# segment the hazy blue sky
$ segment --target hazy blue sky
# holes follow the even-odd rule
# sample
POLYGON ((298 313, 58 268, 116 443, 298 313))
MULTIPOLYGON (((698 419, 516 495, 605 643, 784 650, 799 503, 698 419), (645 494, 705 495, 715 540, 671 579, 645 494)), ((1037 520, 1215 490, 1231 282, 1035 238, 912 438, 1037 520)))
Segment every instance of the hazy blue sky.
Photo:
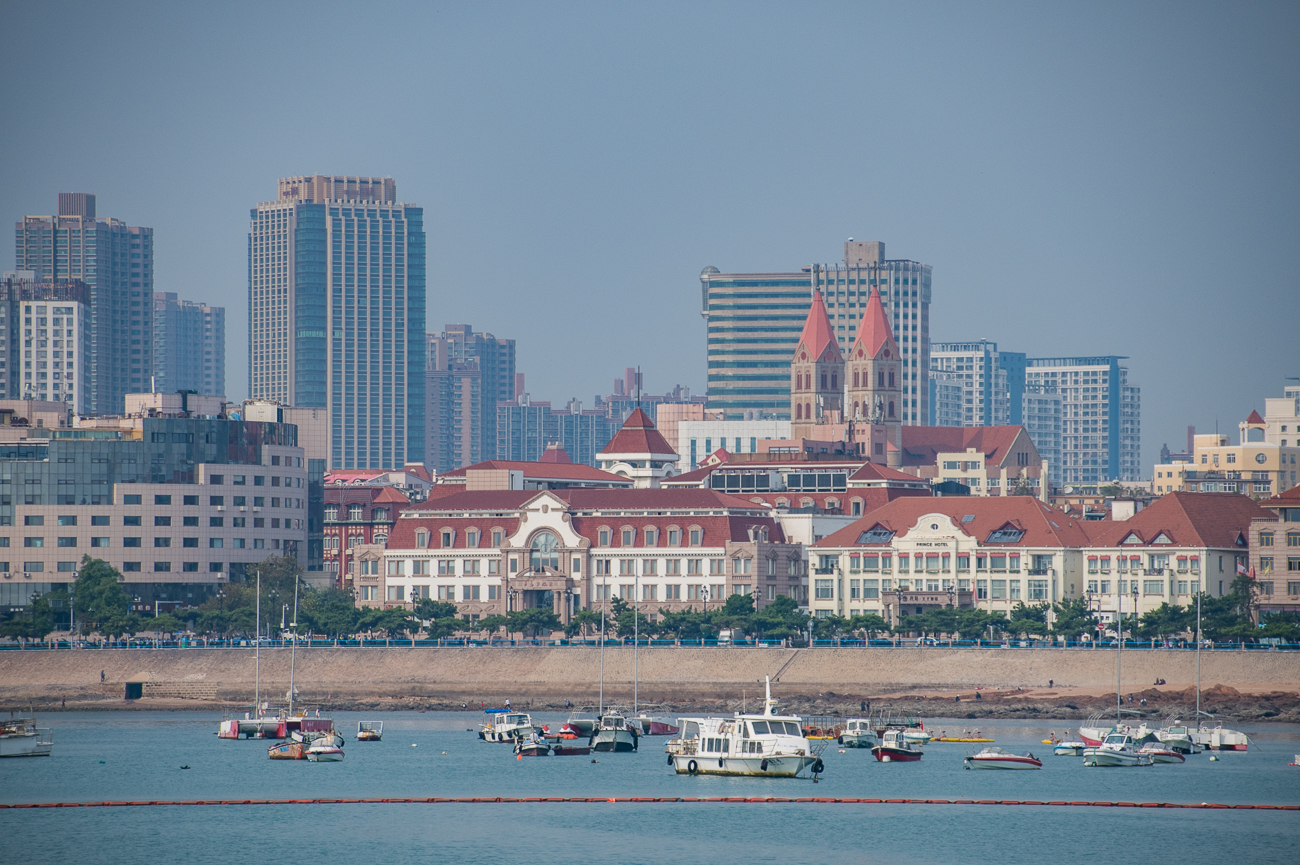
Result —
MULTIPOLYGON (((845 238, 885 240, 889 255, 933 264, 932 339, 990 339, 1032 355, 1124 354, 1143 399, 1144 477, 1162 442, 1182 443, 1185 424, 1229 429, 1300 370, 1300 293, 1296 280, 1300 191, 1300 5, 1293 3, 800 3, 387 4, 1 3, 0 217, 53 212, 59 190, 97 193, 99 213, 156 229, 156 288, 228 307, 228 395, 246 395, 246 240, 248 208, 274 196, 278 176, 309 173, 392 175, 401 198, 426 208, 429 330, 460 321, 514 339, 534 399, 606 394, 624 366, 642 364, 647 391, 706 386, 699 269, 775 270, 840 259, 845 238)), ((12 268, 12 235, 5 233, 0 260, 12 268)))

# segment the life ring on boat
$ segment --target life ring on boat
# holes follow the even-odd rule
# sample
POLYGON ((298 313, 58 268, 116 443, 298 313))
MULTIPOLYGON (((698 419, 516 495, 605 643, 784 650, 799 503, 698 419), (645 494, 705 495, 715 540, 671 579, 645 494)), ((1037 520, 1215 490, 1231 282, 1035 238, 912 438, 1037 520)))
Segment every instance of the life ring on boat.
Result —
POLYGON ((698 773, 698 763, 694 760, 690 760, 687 765, 688 773, 692 775, 698 773))
POLYGON ((760 762, 760 771, 766 771, 768 767, 768 761, 765 759, 760 762))
POLYGON ((824 770, 824 765, 821 759, 819 758, 810 766, 812 774, 821 774, 824 770))
POLYGON ((723 758, 718 758, 718 767, 722 769, 724 765, 723 758))
POLYGON ((672 755, 668 755, 667 759, 667 763, 668 765, 672 765, 673 763, 673 759, 672 755))

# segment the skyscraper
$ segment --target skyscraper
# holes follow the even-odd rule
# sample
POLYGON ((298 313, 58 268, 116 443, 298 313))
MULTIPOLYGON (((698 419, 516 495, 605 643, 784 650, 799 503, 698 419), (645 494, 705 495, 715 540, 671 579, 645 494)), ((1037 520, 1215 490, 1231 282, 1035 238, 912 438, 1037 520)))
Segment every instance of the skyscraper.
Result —
POLYGON ((497 436, 496 432, 497 404, 515 399, 515 340, 500 339, 489 333, 475 333, 469 324, 447 324, 441 334, 426 334, 428 394, 426 430, 429 442, 426 462, 440 472, 496 458, 497 436))
POLYGON ((0 282, 0 398, 66 402, 69 413, 88 414, 91 374, 89 362, 91 338, 89 287, 80 280, 33 280, 30 270, 6 275, 0 282))
POLYGON ((82 280, 90 290, 89 391, 86 412, 117 415, 125 411, 124 394, 148 389, 152 368, 153 228, 128 226, 119 219, 97 218, 95 195, 84 193, 59 193, 57 216, 27 216, 16 225, 15 254, 17 271, 32 271, 36 280, 82 280))
POLYGON ((939 407, 937 393, 934 398, 936 415, 950 419, 953 414, 959 415, 959 422, 947 424, 936 421, 932 425, 981 426, 1002 426, 1011 423, 1011 417, 1007 372, 1002 367, 997 344, 984 340, 972 342, 944 342, 931 344, 930 367, 930 378, 961 386, 960 405, 939 407))
POLYGON ((706 267, 701 274, 702 314, 707 323, 708 407, 725 411, 727 419, 743 419, 745 411, 761 411, 788 420, 791 408, 791 360, 816 289, 821 291, 840 352, 848 352, 872 287, 877 288, 901 355, 900 418, 904 425, 927 425, 929 409, 929 308, 931 297, 931 266, 911 260, 886 260, 884 243, 851 241, 845 243, 845 262, 804 268, 803 273, 722 273, 715 267, 706 267))
POLYGON ((280 179, 277 199, 251 209, 249 240, 250 395, 254 399, 268 399, 297 407, 330 409, 332 468, 390 468, 425 460, 424 393, 425 240, 421 207, 398 202, 393 178, 313 175, 280 179))
POLYGON ((1120 365, 1118 356, 1031 358, 1027 361, 1026 392, 1048 394, 1054 389, 1061 399, 1061 483, 1067 485, 1093 485, 1115 480, 1136 482, 1140 477, 1140 388, 1127 383, 1127 368, 1120 365))
POLYGON ((224 308, 186 300, 179 300, 174 292, 155 292, 154 297, 154 322, 153 341, 154 363, 154 392, 190 390, 203 394, 226 396, 224 372, 224 308))

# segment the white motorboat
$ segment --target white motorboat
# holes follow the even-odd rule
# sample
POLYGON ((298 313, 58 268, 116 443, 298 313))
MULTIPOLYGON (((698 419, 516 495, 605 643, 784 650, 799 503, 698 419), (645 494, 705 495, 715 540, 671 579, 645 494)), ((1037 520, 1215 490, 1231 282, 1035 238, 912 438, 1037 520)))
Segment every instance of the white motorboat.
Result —
POLYGON ((535 733, 530 736, 518 740, 514 747, 515 754, 522 756, 551 756, 552 748, 550 741, 535 733))
POLYGON ((1151 755, 1141 753, 1130 734, 1115 732, 1108 734, 1100 746, 1084 748, 1084 766, 1114 767, 1147 766, 1152 765, 1154 761, 1151 755))
POLYGON ((529 714, 520 712, 492 711, 492 720, 481 725, 478 734, 479 738, 489 742, 513 744, 519 739, 529 737, 537 731, 532 722, 529 714))
POLYGON ((591 738, 591 747, 593 751, 608 752, 623 752, 636 751, 638 747, 638 733, 622 714, 617 712, 606 712, 599 718, 591 738))
POLYGON ((1066 741, 1056 743, 1053 747, 1053 753, 1057 756, 1082 756, 1086 747, 1085 743, 1081 741, 1066 741))
POLYGON ((972 755, 968 755, 964 761, 965 769, 1004 769, 1011 770, 1034 769, 1041 769, 1043 763, 1031 753, 1021 755, 1015 754, 999 747, 988 747, 972 755))
POLYGON ((1170 749, 1183 754, 1194 753, 1201 749, 1193 740, 1190 729, 1180 721, 1176 719, 1167 726, 1155 731, 1154 734, 1161 744, 1170 749))
POLYGON ((356 741, 381 741, 383 730, 383 721, 360 721, 358 725, 358 731, 356 735, 356 741))
POLYGON ((1182 753, 1169 747, 1158 741, 1145 743, 1139 750, 1140 753, 1149 755, 1155 764, 1170 763, 1184 763, 1186 758, 1182 753))
POLYGON ((870 719, 849 719, 846 723, 840 738, 842 743, 845 747, 862 748, 870 748, 876 743, 876 737, 871 727, 870 719))
POLYGON ((344 752, 340 744, 341 738, 334 734, 313 739, 306 750, 306 760, 314 762, 337 762, 344 760, 344 752))
POLYGON ((591 736, 594 732, 600 716, 599 712, 593 712, 585 710, 571 712, 565 723, 584 736, 591 736))
POLYGON ((903 730, 903 737, 906 742, 913 744, 928 744, 934 737, 924 729, 923 723, 919 726, 903 730))
POLYGON ((1086 723, 1078 728, 1080 738, 1087 747, 1099 747, 1106 737, 1115 729, 1115 725, 1107 722, 1100 714, 1093 714, 1088 719, 1086 723))
POLYGON ((800 716, 775 714, 776 701, 771 698, 769 678, 763 714, 736 714, 731 718, 700 717, 679 719, 680 737, 667 742, 668 763, 678 774, 723 775, 761 777, 798 777, 807 769, 814 775, 823 771, 824 766, 804 734, 800 716))
POLYGON ((1204 750, 1227 751, 1247 751, 1249 741, 1247 735, 1239 731, 1224 728, 1220 725, 1211 729, 1201 727, 1191 733, 1191 738, 1194 744, 1200 745, 1204 750))
POLYGON ((0 757, 48 756, 52 753, 53 735, 52 730, 38 728, 33 715, 26 717, 16 717, 0 722, 0 757))

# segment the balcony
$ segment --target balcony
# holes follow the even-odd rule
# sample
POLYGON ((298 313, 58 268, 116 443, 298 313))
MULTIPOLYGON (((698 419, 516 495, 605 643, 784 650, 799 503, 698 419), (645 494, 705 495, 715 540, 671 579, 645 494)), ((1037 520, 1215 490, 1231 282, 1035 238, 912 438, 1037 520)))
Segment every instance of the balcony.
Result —
POLYGON ((814 575, 831 575, 835 573, 835 570, 832 566, 827 568, 814 568, 814 575))
POLYGON ((1055 570, 1050 568, 1038 569, 1031 568, 1027 570, 1028 576, 1055 576, 1055 570))

